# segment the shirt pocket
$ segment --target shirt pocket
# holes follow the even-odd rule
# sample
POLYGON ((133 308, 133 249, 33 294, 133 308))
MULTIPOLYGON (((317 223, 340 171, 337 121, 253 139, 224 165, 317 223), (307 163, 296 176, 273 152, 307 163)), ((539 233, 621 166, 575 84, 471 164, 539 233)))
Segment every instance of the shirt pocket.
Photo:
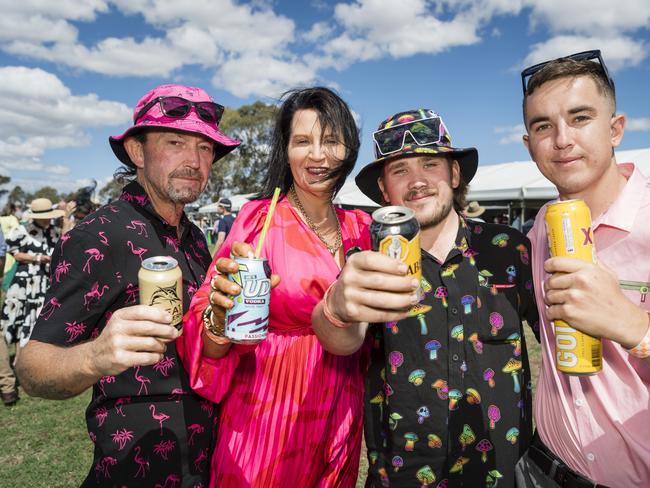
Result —
POLYGON ((481 304, 479 308, 477 331, 478 337, 482 343, 507 343, 520 340, 521 322, 518 311, 518 297, 516 284, 492 284, 488 287, 479 287, 479 296, 481 304))

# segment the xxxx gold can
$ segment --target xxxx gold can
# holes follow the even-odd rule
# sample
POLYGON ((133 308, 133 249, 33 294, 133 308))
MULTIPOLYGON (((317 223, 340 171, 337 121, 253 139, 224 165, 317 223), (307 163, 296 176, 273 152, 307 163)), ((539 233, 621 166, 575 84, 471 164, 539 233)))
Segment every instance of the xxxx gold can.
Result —
MULTIPOLYGON (((387 206, 374 211, 372 215, 372 222, 370 226, 372 249, 402 261, 409 267, 407 273, 421 282, 422 278, 421 265, 420 229, 413 210, 403 206, 387 206)), ((418 294, 421 298, 423 294, 420 287, 418 294)))
MULTIPOLYGON (((589 262, 595 262, 590 210, 583 200, 576 199, 563 201, 549 205, 545 216, 550 254, 552 256, 570 257, 589 262)), ((576 330, 564 321, 554 320, 556 365, 558 370, 571 375, 592 375, 602 370, 602 342, 600 338, 595 338, 576 330)))
POLYGON ((138 273, 140 304, 155 306, 169 312, 172 316, 171 325, 182 331, 183 306, 182 301, 182 274, 176 259, 168 256, 155 256, 144 260, 138 273))

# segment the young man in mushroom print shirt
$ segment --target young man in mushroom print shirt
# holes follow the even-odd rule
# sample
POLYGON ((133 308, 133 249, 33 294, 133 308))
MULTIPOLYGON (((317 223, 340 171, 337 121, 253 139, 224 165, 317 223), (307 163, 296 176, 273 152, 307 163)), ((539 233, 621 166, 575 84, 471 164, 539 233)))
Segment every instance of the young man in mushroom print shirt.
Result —
POLYGON ((476 148, 456 149, 441 119, 434 111, 421 109, 396 114, 382 123, 373 135, 377 159, 362 169, 355 181, 361 190, 376 202, 406 206, 414 210, 421 229, 423 299, 418 304, 414 289, 418 281, 408 277, 403 262, 375 252, 361 252, 350 257, 337 281, 313 314, 314 327, 327 351, 346 355, 362 344, 369 322, 385 322, 369 328, 376 338, 373 358, 366 385, 365 435, 370 463, 369 487, 442 486, 514 486, 514 466, 527 447, 531 434, 531 397, 528 366, 522 319, 537 327, 537 313, 533 297, 528 240, 519 232, 506 226, 468 221, 461 216, 468 184, 476 172, 478 157, 476 148))

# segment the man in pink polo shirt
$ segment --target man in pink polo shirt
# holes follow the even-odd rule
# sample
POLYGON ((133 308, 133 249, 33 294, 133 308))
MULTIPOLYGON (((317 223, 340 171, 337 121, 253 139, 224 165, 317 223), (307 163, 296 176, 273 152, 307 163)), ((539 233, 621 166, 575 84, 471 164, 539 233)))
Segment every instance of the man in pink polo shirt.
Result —
POLYGON ((617 164, 614 153, 624 134, 625 116, 616 114, 615 89, 599 51, 589 51, 533 66, 523 71, 525 136, 524 143, 541 172, 557 186, 561 200, 580 198, 586 202, 592 213, 594 239, 598 263, 592 264, 569 258, 549 258, 544 218, 547 206, 541 209, 529 234, 533 250, 533 274, 540 315, 543 361, 534 401, 534 415, 539 435, 517 466, 518 485, 527 487, 588 486, 633 487, 650 486, 650 365, 647 357, 650 350, 649 314, 650 300, 646 300, 650 277, 650 187, 633 163, 617 164), (603 371, 591 376, 571 376, 555 370, 553 319, 563 319, 577 329, 603 339, 603 371))

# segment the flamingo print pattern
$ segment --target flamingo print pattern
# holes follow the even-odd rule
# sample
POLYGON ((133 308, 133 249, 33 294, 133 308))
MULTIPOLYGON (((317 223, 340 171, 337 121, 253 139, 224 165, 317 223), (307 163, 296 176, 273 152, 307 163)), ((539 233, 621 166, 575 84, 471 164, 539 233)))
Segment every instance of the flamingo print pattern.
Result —
MULTIPOLYGON (((33 338, 66 347, 97 338, 115 311, 138 303, 138 272, 142 261, 146 256, 169 255, 178 260, 183 276, 183 302, 187 305, 206 276, 206 264, 210 259, 202 232, 183 215, 180 238, 175 227, 170 226, 156 214, 141 186, 134 182, 126 187, 121 198, 91 214, 60 240, 52 255, 52 281, 34 329, 33 338)), ((179 362, 175 344, 171 343, 161 361, 154 365, 131 368, 116 376, 104 376, 94 385, 91 403, 85 414, 89 435, 94 444, 94 458, 83 486, 163 486, 167 488, 185 486, 208 486, 209 476, 205 456, 209 459, 215 436, 217 409, 205 407, 206 402, 191 391, 187 374, 179 362)))
POLYGON ((410 316, 389 328, 376 326, 372 332, 375 338, 371 364, 366 382, 365 433, 370 463, 369 476, 376 486, 493 486, 497 477, 499 487, 514 487, 514 465, 529 444, 531 433, 531 397, 529 388, 513 389, 513 384, 529 385, 528 363, 521 322, 525 318, 536 332, 538 318, 531 285, 532 275, 528 257, 529 241, 517 231, 507 227, 461 220, 456 240, 456 246, 441 264, 424 252, 422 264, 424 299, 410 316), (512 428, 521 434, 516 438, 508 434, 512 428))

